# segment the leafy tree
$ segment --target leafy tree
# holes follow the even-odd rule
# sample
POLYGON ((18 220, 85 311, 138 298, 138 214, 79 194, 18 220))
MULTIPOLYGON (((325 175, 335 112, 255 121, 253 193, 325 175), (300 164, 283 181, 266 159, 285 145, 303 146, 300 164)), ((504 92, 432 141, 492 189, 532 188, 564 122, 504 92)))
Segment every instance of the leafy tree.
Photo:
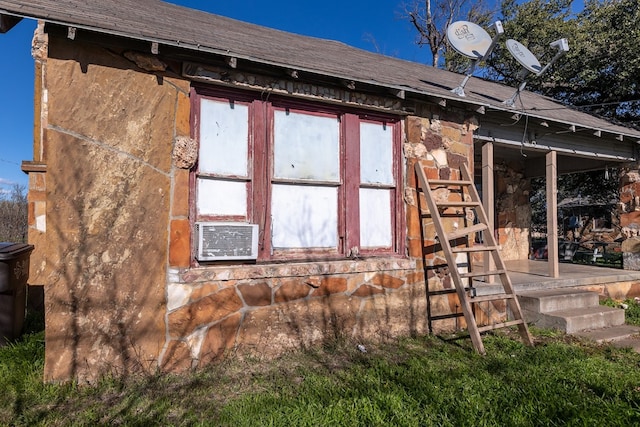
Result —
POLYGON ((16 183, 9 193, 0 193, 0 241, 15 242, 26 242, 27 238, 27 200, 25 192, 25 187, 16 183))
POLYGON ((564 88, 560 86, 548 94, 579 107, 583 106, 584 110, 615 120, 631 126, 640 127, 640 42, 640 3, 636 0, 586 0, 584 10, 577 18, 578 22, 571 61, 563 71, 562 80, 567 84, 564 88))
MULTIPOLYGON (((500 12, 506 34, 522 43, 538 57, 543 65, 555 54, 555 49, 550 47, 549 43, 561 38, 568 38, 571 50, 544 75, 537 77, 529 75, 527 88, 583 110, 629 126, 640 127, 640 44, 636 41, 640 40, 640 3, 636 0, 586 0, 584 10, 575 16, 571 11, 572 0, 532 0, 522 3, 511 0, 502 0, 500 12)), ((487 72, 488 78, 514 86, 519 83, 518 71, 520 67, 511 57, 504 46, 499 44, 489 62, 490 68, 487 72)))

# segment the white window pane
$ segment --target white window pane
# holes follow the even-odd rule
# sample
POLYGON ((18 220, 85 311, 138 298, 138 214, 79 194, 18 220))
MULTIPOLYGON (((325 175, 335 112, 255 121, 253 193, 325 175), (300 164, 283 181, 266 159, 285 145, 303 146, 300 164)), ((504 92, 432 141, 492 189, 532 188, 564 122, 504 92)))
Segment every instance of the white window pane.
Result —
POLYGON ((235 182, 210 179, 198 179, 197 198, 197 204, 198 214, 203 215, 220 215, 247 216, 247 184, 244 182, 235 182))
POLYGON ((218 101, 203 99, 201 103, 199 168, 200 172, 248 177, 248 106, 236 103, 218 101))
POLYGON ((393 137, 392 127, 381 123, 370 123, 362 122, 360 126, 360 157, 361 183, 394 185, 393 168, 393 137))
POLYGON ((363 248, 384 247, 388 248, 392 246, 391 208, 391 191, 384 189, 370 189, 360 188, 360 245, 363 248))
POLYGON ((274 248, 337 248, 337 193, 337 189, 332 187, 293 186, 288 185, 273 185, 272 190, 272 244, 274 248))
POLYGON ((312 180, 330 182, 339 182, 340 178, 339 166, 340 162, 339 135, 339 123, 337 117, 324 117, 276 110, 274 117, 274 177, 279 178, 284 178, 300 180, 312 180))

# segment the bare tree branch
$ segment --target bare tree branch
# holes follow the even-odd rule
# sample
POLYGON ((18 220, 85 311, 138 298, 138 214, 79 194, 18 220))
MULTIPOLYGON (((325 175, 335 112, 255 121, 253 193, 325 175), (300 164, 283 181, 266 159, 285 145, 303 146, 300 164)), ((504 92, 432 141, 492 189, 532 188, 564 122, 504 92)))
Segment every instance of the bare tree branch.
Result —
MULTIPOLYGON (((403 4, 404 10, 403 17, 409 20, 418 33, 417 44, 421 46, 428 45, 432 58, 432 66, 443 66, 449 69, 449 48, 446 36, 447 27, 455 20, 459 20, 466 11, 468 18, 481 25, 485 22, 476 22, 480 20, 485 21, 489 14, 486 10, 483 0, 426 0, 422 1, 414 0, 411 4, 403 4), (444 57, 445 63, 441 63, 444 57)), ((458 68, 457 64, 452 68, 458 68)))

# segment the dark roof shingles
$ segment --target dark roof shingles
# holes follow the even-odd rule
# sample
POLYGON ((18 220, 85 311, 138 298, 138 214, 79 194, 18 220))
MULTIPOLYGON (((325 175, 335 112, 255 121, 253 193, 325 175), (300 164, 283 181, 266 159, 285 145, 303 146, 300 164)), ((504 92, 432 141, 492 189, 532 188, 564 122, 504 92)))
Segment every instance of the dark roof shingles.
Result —
MULTIPOLYGON (((419 93, 450 98, 501 110, 507 109, 500 101, 511 97, 516 89, 473 77, 465 88, 467 98, 458 99, 449 91, 463 80, 461 75, 421 64, 381 55, 352 47, 340 42, 293 34, 175 5, 157 0, 105 0, 97 1, 75 0, 40 0, 18 1, 0 0, 0 11, 111 33, 198 50, 202 49, 247 59, 356 81, 372 83, 387 87, 402 88, 419 93)), ((620 126, 564 106, 548 98, 526 91, 521 94, 522 103, 529 114, 555 121, 564 122, 611 132, 640 137, 640 132, 620 126)))

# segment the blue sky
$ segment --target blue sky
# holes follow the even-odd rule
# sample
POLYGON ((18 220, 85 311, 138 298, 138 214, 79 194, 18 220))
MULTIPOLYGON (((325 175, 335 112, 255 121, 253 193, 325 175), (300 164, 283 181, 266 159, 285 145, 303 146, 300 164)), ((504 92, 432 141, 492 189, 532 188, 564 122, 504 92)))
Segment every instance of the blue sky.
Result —
MULTIPOLYGON (((294 33, 341 41, 353 46, 417 62, 428 63, 430 56, 428 50, 415 45, 416 33, 408 22, 399 18, 401 0, 360 0, 308 2, 297 0, 236 0, 231 2, 195 0, 171 0, 170 2, 232 18, 294 33)), ((9 188, 14 182, 27 186, 27 177, 20 169, 21 160, 32 160, 34 65, 30 54, 31 40, 36 24, 34 20, 24 20, 6 34, 0 34, 0 53, 2 60, 0 74, 0 192, 9 188)))

